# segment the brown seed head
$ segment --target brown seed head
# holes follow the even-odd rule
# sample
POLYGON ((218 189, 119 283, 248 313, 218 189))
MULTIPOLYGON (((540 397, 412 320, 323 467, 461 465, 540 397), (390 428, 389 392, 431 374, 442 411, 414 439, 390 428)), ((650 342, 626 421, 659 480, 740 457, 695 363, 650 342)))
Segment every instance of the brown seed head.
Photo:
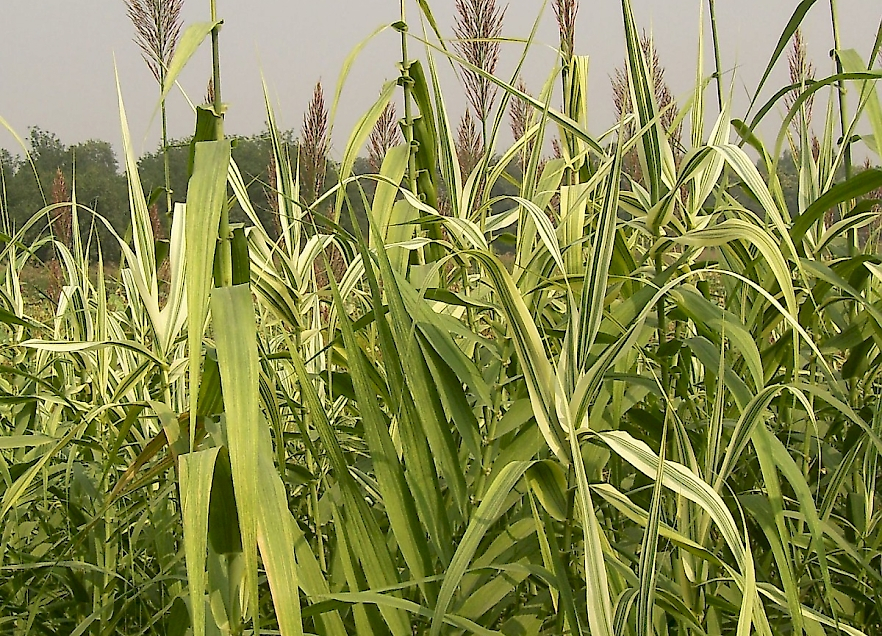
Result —
POLYGON ((268 185, 264 190, 268 205, 277 217, 279 212, 278 187, 277 165, 274 153, 271 153, 267 167, 268 185))
POLYGON ((141 50, 144 59, 157 81, 161 82, 170 63, 179 39, 182 26, 181 12, 184 0, 124 0, 127 9, 127 13, 135 28, 136 32, 134 40, 141 50))
POLYGON ((214 78, 210 77, 207 83, 206 87, 206 91, 204 101, 205 104, 214 104, 215 98, 214 78))
MULTIPOLYGON (((866 198, 871 199, 882 200, 882 186, 872 191, 866 195, 866 198)), ((864 170, 869 170, 873 168, 873 166, 868 156, 864 161, 864 165, 863 166, 864 170)), ((874 206, 875 211, 882 213, 882 205, 878 205, 874 206)))
MULTIPOLYGON (((672 92, 664 79, 665 71, 651 37, 645 31, 641 38, 640 44, 648 66, 657 106, 662 113, 660 119, 661 123, 665 130, 669 131, 672 141, 678 142, 681 134, 681 125, 671 130, 679 114, 672 92)), ((614 107, 619 121, 624 116, 633 112, 627 64, 622 67, 616 68, 611 79, 614 107)))
MULTIPOLYGON (((814 80, 815 76, 814 64, 808 59, 806 42, 800 29, 797 29, 794 34, 791 47, 788 53, 789 73, 791 84, 801 86, 785 96, 785 104, 788 110, 792 108, 806 84, 814 80)), ((793 125, 797 132, 803 124, 810 125, 813 105, 813 96, 810 96, 805 102, 799 114, 793 121, 793 125)))
POLYGON ((464 175, 470 174, 479 163, 483 150, 483 145, 474 118, 471 113, 471 110, 466 109, 458 127, 458 132, 456 145, 456 149, 461 169, 464 175))
POLYGON ((154 239, 159 240, 164 239, 165 237, 158 205, 155 203, 150 206, 148 211, 154 239))
POLYGON ((576 19, 579 8, 579 0, 555 0, 553 5, 560 32, 560 39, 561 55, 564 60, 568 60, 572 57, 574 53, 575 31, 576 19))
MULTIPOLYGON (((64 206, 54 209, 52 214, 53 224, 53 228, 59 241, 68 247, 71 247, 72 231, 72 216, 70 206, 64 206)), ((57 169, 53 181, 51 193, 51 203, 56 204, 71 202, 70 193, 63 174, 61 170, 57 169)))
POLYGON ((370 135, 368 144, 369 162, 375 172, 379 172, 384 158, 389 149, 401 143, 402 139, 398 123, 398 119, 394 102, 386 105, 370 135))
POLYGON ((322 83, 318 82, 315 87, 311 101, 304 117, 301 132, 299 155, 300 177, 302 186, 301 193, 305 201, 311 204, 317 199, 321 192, 324 183, 326 168, 330 147, 329 116, 323 94, 322 83))
POLYGON ((345 274, 347 267, 346 259, 335 244, 330 244, 324 250, 324 258, 315 258, 313 265, 317 288, 322 289, 328 286, 330 281, 330 275, 334 275, 334 280, 339 283, 345 274))
MULTIPOLYGON (((454 31, 458 39, 455 43, 455 47, 465 60, 474 66, 491 75, 495 72, 498 63, 501 33, 506 9, 498 7, 495 0, 456 0, 455 6, 456 12, 454 26, 454 31)), ((497 87, 487 79, 471 69, 463 69, 462 74, 467 97, 480 122, 486 121, 497 95, 497 87)))
MULTIPOLYGON (((530 126, 531 107, 527 102, 515 97, 510 102, 509 107, 510 127, 514 141, 516 141, 524 137, 530 126)), ((524 168, 530 155, 531 155, 534 145, 534 141, 532 140, 526 145, 519 158, 522 170, 524 168)), ((520 92, 528 94, 528 90, 523 80, 519 80, 517 87, 520 92)))
MULTIPOLYGON (((510 127, 515 140, 520 139, 527 132, 530 107, 526 102, 518 98, 513 97, 509 105, 510 127)), ((517 86, 519 91, 526 93, 527 89, 523 80, 519 80, 517 86)))

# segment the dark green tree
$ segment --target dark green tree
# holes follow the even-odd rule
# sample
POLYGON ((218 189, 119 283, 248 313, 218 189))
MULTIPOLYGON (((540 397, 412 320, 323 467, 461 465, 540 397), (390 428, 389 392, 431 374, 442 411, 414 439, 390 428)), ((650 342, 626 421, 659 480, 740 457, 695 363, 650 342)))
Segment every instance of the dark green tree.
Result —
MULTIPOLYGON (((92 217, 91 211, 104 217, 118 233, 125 234, 129 221, 127 186, 124 176, 120 174, 117 160, 111 144, 98 140, 90 140, 68 147, 53 133, 35 127, 30 130, 29 141, 30 162, 14 156, 7 152, 1 157, 5 187, 4 219, 8 220, 10 229, 21 228, 46 206, 55 175, 60 171, 69 185, 74 189, 78 203, 82 206, 79 211, 80 229, 85 241, 95 229, 94 239, 100 239, 106 258, 113 260, 118 258, 119 249, 105 225, 92 217)), ((46 224, 41 222, 36 224, 28 239, 46 228, 46 224)), ((91 240, 93 255, 97 250, 97 240, 91 240)))

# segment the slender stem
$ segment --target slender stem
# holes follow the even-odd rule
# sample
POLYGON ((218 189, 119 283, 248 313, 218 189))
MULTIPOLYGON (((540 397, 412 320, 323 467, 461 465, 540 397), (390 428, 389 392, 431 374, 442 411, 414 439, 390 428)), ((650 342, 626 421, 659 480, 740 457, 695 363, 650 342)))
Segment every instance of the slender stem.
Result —
MULTIPOLYGON (((416 155, 417 147, 414 134, 413 89, 414 81, 410 74, 411 63, 408 52, 408 27, 406 21, 406 0, 400 0, 400 25, 398 29, 401 37, 401 71, 400 82, 403 92, 404 114, 404 124, 402 128, 408 150, 407 184, 409 189, 421 200, 427 201, 427 194, 431 189, 421 192, 418 177, 418 168, 416 155)), ((435 262, 442 256, 442 249, 437 246, 429 245, 423 250, 416 252, 420 263, 435 262)), ((430 225, 427 230, 430 238, 437 240, 441 239, 440 230, 430 225)), ((427 113, 420 113, 421 116, 431 116, 427 113)), ((431 180, 435 175, 428 175, 431 180)))
MULTIPOLYGON (((852 160, 850 140, 845 138, 848 130, 846 88, 844 81, 840 80, 837 84, 839 104, 841 141, 844 145, 844 155, 846 175, 847 180, 852 176, 852 160)), ((841 74, 843 70, 839 54, 841 47, 839 24, 836 0, 830 0, 830 7, 834 44, 834 49, 833 53, 837 74, 841 74)), ((857 236, 857 230, 852 228, 848 231, 850 252, 856 254, 858 241, 857 236)))
MULTIPOLYGON (((218 116, 216 139, 219 140, 223 139, 223 117, 222 108, 221 85, 219 51, 219 35, 220 25, 216 25, 211 32, 212 58, 212 66, 213 72, 212 79, 213 85, 214 101, 213 105, 218 116)), ((211 21, 216 24, 217 21, 216 0, 210 0, 211 12, 211 21)))
MULTIPOLYGON (((572 109, 572 90, 571 63, 573 56, 573 52, 565 41, 563 31, 560 35, 561 74, 562 106, 564 115, 571 119, 574 119, 572 109)), ((567 147, 570 157, 576 156, 576 146, 575 141, 571 133, 567 131, 565 137, 562 141, 567 147)), ((574 170, 567 166, 565 180, 570 185, 575 185, 577 179, 574 170)))
POLYGON ((474 504, 479 505, 486 493, 486 481, 492 472, 490 468, 493 460, 498 455, 499 443, 495 440, 497 420, 493 417, 491 409, 486 406, 482 410, 483 414, 484 428, 485 433, 482 440, 482 444, 483 448, 481 460, 481 469, 478 475, 475 486, 475 497, 474 504))
MULTIPOLYGON (((220 286, 232 286, 232 257, 231 234, 228 208, 225 205, 222 209, 218 232, 219 241, 218 250, 220 280, 215 282, 220 286)), ((213 105, 216 116, 217 114, 215 139, 219 141, 224 138, 223 121, 223 109, 221 91, 221 85, 219 51, 219 33, 220 25, 216 25, 212 30, 211 34, 213 75, 212 76, 214 101, 213 105)), ((210 0, 211 12, 211 19, 214 24, 217 20, 216 0, 210 0)))
POLYGON ((406 17, 406 0, 400 0, 400 19, 402 26, 400 30, 402 63, 401 72, 401 81, 403 93, 404 113, 404 120, 403 133, 409 150, 408 163, 408 188, 416 195, 417 186, 416 167, 413 128, 412 91, 412 85, 413 81, 409 73, 410 65, 408 51, 406 17))
MULTIPOLYGON (((167 205, 166 214, 171 215, 173 211, 172 193, 170 179, 170 165, 168 135, 168 126, 167 113, 165 99, 163 99, 161 105, 162 135, 162 144, 166 198, 167 205)), ((164 70, 163 75, 162 86, 164 86, 164 70)))
POLYGON ((874 66, 876 58, 879 57, 879 62, 882 66, 882 54, 880 54, 880 50, 882 50, 882 20, 880 20, 872 52, 868 60, 868 70, 872 70, 874 66))
MULTIPOLYGON (((658 345, 660 349, 667 342, 667 318, 664 297, 658 301, 656 308, 658 325, 657 330, 658 345)), ((670 365, 669 360, 665 357, 661 357, 661 364, 662 385, 666 395, 670 395, 669 378, 670 380, 670 365)), ((661 251, 657 251, 655 256, 656 275, 660 285, 663 276, 664 268, 664 260, 661 251)))
POLYGON ((715 0, 708 0, 712 33, 714 51, 715 69, 716 83, 719 109, 721 113, 723 109, 723 94, 721 80, 721 62, 719 41, 717 24, 715 6, 715 0))
MULTIPOLYGON (((840 129, 842 137, 842 141, 845 145, 845 160, 846 176, 851 178, 852 170, 852 162, 850 142, 844 138, 848 128, 847 113, 846 87, 844 81, 840 80, 837 84, 839 101, 840 129)), ((834 44, 834 57, 837 74, 841 74, 843 70, 839 54, 841 48, 841 44, 838 14, 836 0, 830 0, 831 19, 832 25, 834 44)))
POLYGON ((3 168, 4 167, 1 155, 0 157, 0 226, 4 233, 9 233, 10 225, 7 201, 6 181, 3 168))

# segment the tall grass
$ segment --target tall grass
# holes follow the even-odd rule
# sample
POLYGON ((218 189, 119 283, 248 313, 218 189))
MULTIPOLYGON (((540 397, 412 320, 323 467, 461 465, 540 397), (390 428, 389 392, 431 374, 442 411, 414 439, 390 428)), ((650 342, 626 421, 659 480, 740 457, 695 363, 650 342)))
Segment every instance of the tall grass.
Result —
MULTIPOLYGON (((879 368, 882 351, 882 258, 857 249, 856 231, 876 222, 882 169, 845 172, 853 146, 872 154, 882 147, 877 40, 868 59, 836 42, 834 73, 816 80, 801 54, 798 28, 812 2, 800 4, 768 63, 771 70, 793 41, 793 82, 737 120, 719 90, 720 112, 713 122, 704 100, 712 79, 700 75, 688 103, 666 102, 650 40, 642 37, 628 0, 621 2, 627 61, 617 80, 620 122, 599 135, 587 128, 587 58, 576 51, 577 2, 554 2, 561 33, 560 62, 534 98, 518 80, 494 76, 504 14, 489 0, 462 0, 455 34, 441 34, 429 3, 391 26, 402 39, 401 81, 384 86, 350 135, 334 177, 323 178, 329 127, 322 91, 315 91, 298 157, 287 154, 268 103, 277 227, 261 225, 223 132, 218 13, 184 31, 162 78, 164 100, 184 65, 206 38, 213 49, 212 94, 197 110, 186 202, 174 205, 166 269, 162 266, 120 103, 131 206, 131 240, 116 236, 123 254, 117 300, 74 220, 69 241, 50 234, 29 246, 10 236, 2 248, 0 417, 0 632, 18 634, 592 634, 874 634, 882 630, 878 464, 882 443, 879 368), (17 271, 47 242, 57 251, 63 283, 53 314, 42 322, 27 314, 17 271), (470 103, 458 137, 438 77, 440 64, 460 68, 470 103), (798 170, 798 207, 788 207, 781 182, 783 151, 798 170), (513 233, 516 253, 510 270, 489 245, 502 232, 513 233), (765 145, 755 130, 785 104, 775 145, 765 145), (353 177, 352 165, 368 144, 376 173, 353 177), (498 132, 512 111, 515 143, 501 151, 498 132), (251 220, 246 228, 228 221, 234 200, 251 220), (392 102, 399 86, 404 114, 396 135, 392 102), (354 216, 354 197, 365 198, 367 229, 354 216), (518 194, 494 197, 494 184, 513 181, 518 194), (553 137, 560 156, 542 156, 553 137), (561 109, 551 96, 563 86, 561 109)), ((37 213, 31 225, 44 224, 61 210, 89 214, 72 196, 37 213)), ((709 49, 702 33, 696 65, 709 49)))
MULTIPOLYGON (((181 14, 183 7, 183 0, 125 0, 128 15, 136 31, 135 41, 141 50, 145 62, 161 89, 166 82, 167 73, 181 34, 182 24, 181 14)), ((173 206, 173 194, 170 184, 168 123, 164 99, 160 102, 161 114, 161 125, 163 162, 165 181, 166 213, 171 214, 173 206)))

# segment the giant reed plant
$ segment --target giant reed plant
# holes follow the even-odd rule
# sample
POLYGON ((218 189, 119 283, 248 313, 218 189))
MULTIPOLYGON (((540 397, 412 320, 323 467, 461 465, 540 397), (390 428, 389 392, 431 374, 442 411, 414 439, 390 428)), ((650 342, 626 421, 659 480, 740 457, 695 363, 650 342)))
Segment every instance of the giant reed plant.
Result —
MULTIPOLYGON (((135 41, 141 50, 145 62, 161 89, 165 85, 169 67, 179 40, 182 26, 181 12, 183 8, 183 0, 125 0, 128 15, 136 31, 135 41)), ((160 99, 162 148, 165 183, 166 213, 170 215, 173 210, 173 195, 170 184, 168 121, 165 97, 160 99)))
MULTIPOLYGON (((718 115, 704 108, 708 78, 699 76, 690 102, 668 107, 660 103, 651 56, 627 0, 622 13, 628 56, 620 81, 630 104, 614 128, 594 136, 587 125, 587 58, 574 50, 575 3, 555 3, 561 28, 561 64, 535 97, 469 57, 464 41, 502 46, 497 31, 446 38, 427 3, 419 3, 425 38, 403 20, 392 25, 402 39, 403 144, 391 133, 393 82, 357 122, 328 191, 286 151, 268 105, 278 230, 262 227, 223 133, 217 14, 185 31, 162 90, 165 96, 201 40, 212 39, 214 96, 198 110, 186 204, 178 204, 170 234, 170 293, 159 299, 152 230, 120 102, 131 199, 132 241, 117 238, 124 254, 119 303, 99 270, 94 278, 75 222, 70 245, 55 241, 66 283, 53 319, 44 325, 25 314, 18 270, 37 250, 12 236, 0 253, 4 349, 0 380, 0 627, 9 633, 380 634, 872 634, 882 630, 878 464, 882 441, 879 379, 882 259, 855 251, 849 234, 874 222, 882 173, 874 167, 843 177, 853 131, 866 124, 869 152, 882 147, 877 71, 854 50, 836 49, 838 70, 819 80, 804 72, 741 120, 722 99, 718 115), (481 128, 476 171, 464 175, 436 67, 441 58, 460 66, 475 87, 499 94, 474 120, 481 128), (799 175, 799 204, 787 207, 779 157, 789 148, 799 175), (510 272, 487 243, 503 229, 515 233, 516 260, 510 272), (497 135, 510 103, 518 117, 513 146, 496 157, 497 135), (762 141, 756 131, 782 103, 787 110, 773 146, 762 141), (353 176, 353 161, 372 137, 377 174, 353 176), (826 99, 824 121, 810 127, 807 102, 826 99), (350 197, 363 195, 370 219, 364 234, 350 197), (683 122, 691 133, 676 156, 669 133, 683 122), (251 220, 246 228, 229 223, 231 197, 251 220), (338 276, 319 277, 329 253, 342 255, 338 276), (558 158, 541 157, 552 133, 562 139, 558 158), (853 94, 853 111, 840 111, 839 83, 853 94), (493 186, 514 181, 518 193, 493 198, 493 186), (553 87, 563 79, 563 108, 554 108, 553 87)), ((778 63, 811 3, 802 3, 781 38, 768 66, 778 63)), ((48 206, 31 223, 44 223, 56 208, 48 206)), ((86 215, 73 190, 68 208, 86 215)))

